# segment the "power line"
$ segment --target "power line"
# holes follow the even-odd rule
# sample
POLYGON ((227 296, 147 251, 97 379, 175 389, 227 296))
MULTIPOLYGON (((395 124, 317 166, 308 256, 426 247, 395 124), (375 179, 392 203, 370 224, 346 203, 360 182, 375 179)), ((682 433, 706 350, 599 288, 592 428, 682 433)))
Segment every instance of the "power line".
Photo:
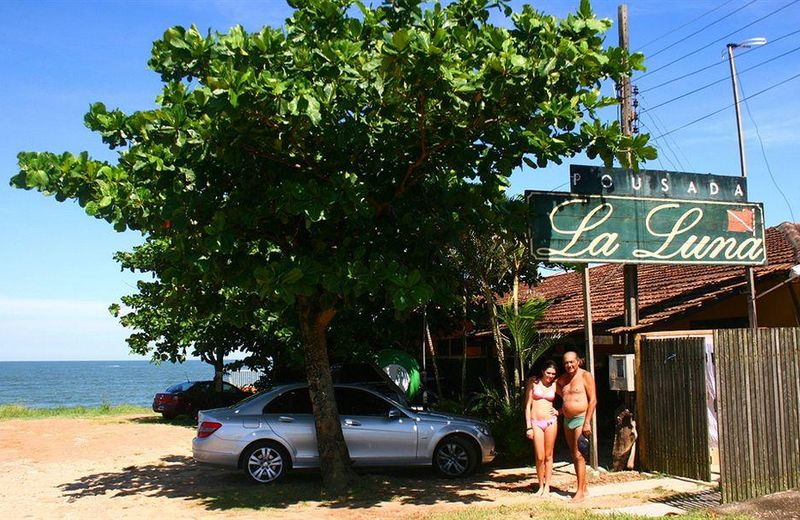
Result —
POLYGON ((678 58, 664 65, 644 74, 638 78, 640 80, 672 65, 709 47, 724 40, 733 35, 779 12, 795 4, 800 0, 793 0, 785 5, 752 22, 749 23, 725 35, 678 58))
MULTIPOLYGON (((665 101, 647 109, 642 110, 642 112, 650 111, 671 103, 675 101, 696 93, 719 83, 731 80, 728 76, 709 83, 690 91, 665 101)), ((800 50, 800 46, 799 46, 784 53, 761 62, 750 67, 742 70, 737 73, 737 77, 744 73, 752 70, 797 51, 800 50)))
MULTIPOLYGON (((657 130, 661 133, 665 132, 666 126, 657 113, 648 113, 646 114, 655 125, 657 130)), ((683 171, 688 171, 693 170, 692 163, 681 147, 678 142, 674 137, 670 137, 675 147, 680 153, 686 161, 687 165, 689 166, 689 170, 682 167, 683 171)), ((649 102, 643 94, 640 94, 642 101, 649 104, 649 102)), ((677 157, 677 153, 673 152, 681 165, 682 166, 682 161, 677 157)))
MULTIPOLYGON (((653 138, 653 140, 661 139, 671 134, 715 115, 734 106, 736 104, 734 103, 712 112, 679 127, 653 138)), ((750 96, 740 100, 740 103, 758 96, 764 93, 799 77, 800 77, 800 73, 797 74, 778 83, 764 89, 750 96)))
MULTIPOLYGON (((640 92, 648 92, 694 75, 714 67, 717 67, 727 62, 724 61, 716 61, 716 62, 696 70, 677 77, 663 82, 652 87, 644 89, 640 89, 640 92)), ((773 44, 795 34, 800 33, 800 29, 799 29, 769 41, 765 45, 748 48, 737 54, 737 58, 743 56, 752 51, 764 48, 768 45, 773 44)))
POLYGON ((705 12, 697 17, 687 22, 682 25, 667 32, 656 38, 651 40, 639 47, 636 51, 637 52, 641 50, 645 47, 668 36, 677 32, 685 27, 689 25, 709 14, 719 9, 732 2, 734 0, 728 0, 722 4, 710 10, 705 12))
POLYGON ((710 27, 720 22, 742 10, 749 6, 758 0, 751 0, 750 2, 744 5, 724 16, 710 23, 696 31, 686 36, 663 48, 656 52, 649 55, 650 59, 651 58, 673 47, 690 38, 699 34, 710 27))
MULTIPOLYGON (((656 160, 657 160, 662 170, 666 170, 667 169, 662 161, 662 154, 664 159, 668 161, 672 167, 671 170, 677 170, 674 164, 668 156, 664 153, 660 153, 656 156, 656 160)), ((648 133, 652 134, 654 133, 644 121, 640 121, 642 126, 648 131, 648 133)), ((659 152, 663 152, 661 148, 656 142, 652 142, 652 144, 659 152)))
MULTIPOLYGON (((664 153, 664 158, 668 160, 672 164, 673 170, 686 171, 686 170, 677 154, 672 147, 668 139, 664 139, 663 143, 665 147, 664 153), (675 160, 674 162, 666 152, 669 151, 675 160)), ((656 131, 663 133, 663 131, 657 122, 647 114, 656 131)))
MULTIPOLYGON (((786 204, 790 214, 792 222, 796 222, 791 205, 785 193, 777 182, 772 171, 767 157, 764 144, 757 124, 751 112, 746 96, 743 101, 749 117, 754 126, 761 150, 764 161, 771 179, 775 187, 782 197, 786 204)), ((740 89, 742 88, 740 82, 740 89)), ((743 88, 742 93, 744 94, 743 88)))

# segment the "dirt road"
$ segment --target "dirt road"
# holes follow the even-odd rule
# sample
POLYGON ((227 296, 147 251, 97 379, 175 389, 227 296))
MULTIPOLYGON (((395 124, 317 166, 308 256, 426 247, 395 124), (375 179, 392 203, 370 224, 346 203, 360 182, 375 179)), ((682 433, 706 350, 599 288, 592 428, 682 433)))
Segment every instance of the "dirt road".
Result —
MULTIPOLYGON (((490 469, 468 480, 446 480, 438 478, 428 469, 401 470, 365 473, 351 495, 346 497, 327 497, 321 487, 319 475, 313 472, 289 475, 284 482, 270 486, 250 485, 242 473, 195 465, 191 457, 191 440, 195 433, 192 427, 165 423, 157 416, 91 419, 74 418, 0 421, 0 518, 79 518, 83 519, 160 517, 173 519, 202 517, 245 518, 268 512, 271 518, 364 518, 423 518, 431 514, 473 507, 492 507, 532 503, 533 472, 530 468, 490 469)), ((606 497, 590 499, 583 507, 598 508, 621 505, 636 498, 606 497)), ((575 477, 557 472, 556 482, 565 493, 575 477)), ((603 483, 640 478, 636 474, 603 475, 603 483)), ((553 499, 559 508, 564 501, 553 499)))

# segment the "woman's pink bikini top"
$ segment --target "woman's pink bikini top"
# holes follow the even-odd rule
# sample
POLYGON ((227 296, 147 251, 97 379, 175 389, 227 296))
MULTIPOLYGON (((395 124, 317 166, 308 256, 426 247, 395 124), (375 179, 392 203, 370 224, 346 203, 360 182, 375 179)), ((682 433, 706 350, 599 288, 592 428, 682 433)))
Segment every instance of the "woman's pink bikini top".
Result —
POLYGON ((533 397, 536 399, 545 399, 552 402, 555 398, 556 392, 555 385, 552 385, 551 388, 543 393, 539 393, 539 383, 535 383, 533 390, 533 397))

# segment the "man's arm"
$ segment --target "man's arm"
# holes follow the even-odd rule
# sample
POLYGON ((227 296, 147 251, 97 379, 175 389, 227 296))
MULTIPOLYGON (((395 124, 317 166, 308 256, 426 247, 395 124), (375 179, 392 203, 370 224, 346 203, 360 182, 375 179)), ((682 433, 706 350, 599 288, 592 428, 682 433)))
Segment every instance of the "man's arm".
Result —
POLYGON ((584 388, 585 388, 588 404, 584 423, 582 431, 583 434, 588 436, 591 432, 591 420, 594 414, 597 404, 596 391, 594 379, 589 371, 585 371, 583 375, 584 388))

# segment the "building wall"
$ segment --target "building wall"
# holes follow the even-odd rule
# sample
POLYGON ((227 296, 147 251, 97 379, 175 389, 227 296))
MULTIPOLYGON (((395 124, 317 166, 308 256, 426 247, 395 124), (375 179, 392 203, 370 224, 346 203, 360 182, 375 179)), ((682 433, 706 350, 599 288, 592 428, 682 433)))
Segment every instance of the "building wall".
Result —
MULTIPOLYGON (((689 330, 719 328, 747 327, 748 323, 746 294, 740 294, 717 303, 705 306, 697 312, 678 320, 656 327, 659 330, 689 330)), ((800 280, 795 280, 767 294, 762 298, 757 298, 758 326, 763 327, 789 327, 800 326, 798 315, 800 311, 795 305, 795 301, 800 302, 800 280), (794 302, 791 296, 794 292, 794 302)), ((776 285, 779 281, 773 281, 766 283, 757 284, 757 295, 776 285)))

